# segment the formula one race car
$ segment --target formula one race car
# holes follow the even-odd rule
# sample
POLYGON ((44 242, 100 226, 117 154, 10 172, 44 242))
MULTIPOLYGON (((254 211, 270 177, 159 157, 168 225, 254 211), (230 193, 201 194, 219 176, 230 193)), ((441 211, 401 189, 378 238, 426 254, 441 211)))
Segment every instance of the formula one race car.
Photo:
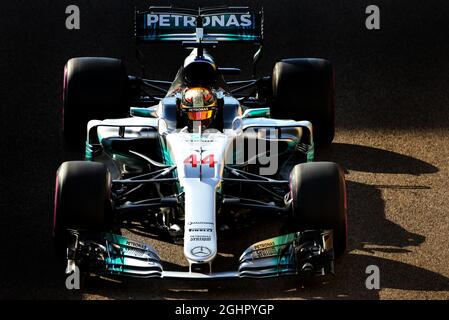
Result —
POLYGON ((331 144, 334 136, 335 107, 334 102, 334 72, 330 62, 322 59, 300 58, 281 60, 275 64, 272 75, 248 80, 227 82, 224 76, 238 74, 240 69, 218 67, 209 52, 223 42, 250 43, 259 45, 254 58, 254 66, 259 59, 262 49, 263 12, 252 13, 246 7, 219 7, 194 10, 170 7, 150 7, 148 11, 135 13, 137 44, 176 40, 191 51, 172 82, 128 76, 120 59, 94 57, 74 58, 67 62, 64 72, 63 103, 63 132, 67 143, 75 144, 85 139, 85 160, 64 162, 58 170, 56 181, 53 234, 57 251, 66 253, 68 274, 78 268, 89 273, 114 276, 120 275, 138 277, 211 279, 248 277, 259 278, 286 275, 309 275, 333 273, 334 258, 345 253, 347 240, 345 179, 340 166, 331 162, 313 162, 315 147, 331 144), (214 270, 213 262, 219 250, 217 246, 221 217, 244 209, 254 212, 271 211, 287 217, 289 232, 257 243, 244 250, 234 270, 223 272, 214 270), (182 242, 184 255, 190 267, 184 271, 166 270, 160 256, 151 246, 128 239, 120 234, 120 226, 124 221, 142 224, 173 241, 182 242))

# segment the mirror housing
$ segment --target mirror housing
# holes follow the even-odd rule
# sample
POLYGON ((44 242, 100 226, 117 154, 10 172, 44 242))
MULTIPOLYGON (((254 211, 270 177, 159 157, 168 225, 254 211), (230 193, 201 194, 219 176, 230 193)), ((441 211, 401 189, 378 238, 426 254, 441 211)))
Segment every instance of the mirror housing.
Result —
POLYGON ((256 108, 246 109, 243 114, 242 117, 243 118, 255 118, 266 117, 270 117, 270 108, 266 107, 264 108, 256 108))
POLYGON ((217 67, 217 74, 222 75, 240 75, 241 73, 241 69, 237 68, 223 68, 219 67, 218 69, 217 67))
POLYGON ((130 110, 130 115, 132 116, 141 117, 158 118, 157 111, 156 107, 145 108, 143 107, 131 107, 130 110))

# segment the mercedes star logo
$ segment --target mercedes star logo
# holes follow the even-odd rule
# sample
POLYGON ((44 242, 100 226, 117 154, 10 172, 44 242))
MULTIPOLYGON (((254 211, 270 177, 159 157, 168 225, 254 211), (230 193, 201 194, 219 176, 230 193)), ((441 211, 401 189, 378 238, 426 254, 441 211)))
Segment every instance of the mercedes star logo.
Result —
POLYGON ((194 247, 191 251, 192 255, 196 256, 197 257, 206 257, 210 255, 211 254, 211 250, 209 248, 202 246, 197 246, 199 247, 194 247))

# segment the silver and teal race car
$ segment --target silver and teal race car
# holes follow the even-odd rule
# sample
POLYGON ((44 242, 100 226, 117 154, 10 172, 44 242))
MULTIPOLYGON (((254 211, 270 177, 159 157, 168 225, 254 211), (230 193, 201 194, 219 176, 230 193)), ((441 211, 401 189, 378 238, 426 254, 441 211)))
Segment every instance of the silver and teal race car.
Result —
POLYGON ((335 124, 334 74, 332 64, 325 59, 303 58, 284 59, 275 64, 272 75, 248 80, 226 81, 225 76, 239 74, 240 69, 218 67, 210 52, 224 42, 256 44, 258 49, 254 57, 255 66, 263 49, 263 11, 254 13, 243 7, 219 7, 194 10, 170 7, 150 7, 148 11, 136 12, 136 40, 139 45, 153 42, 176 41, 191 50, 173 81, 150 80, 143 76, 128 76, 123 63, 118 59, 93 57, 73 58, 65 65, 63 93, 63 134, 67 144, 75 147, 85 140, 85 160, 65 162, 59 167, 56 178, 53 232, 55 247, 67 261, 67 274, 79 267, 82 271, 99 275, 166 278, 216 279, 245 277, 260 278, 287 275, 302 276, 333 273, 334 258, 345 253, 347 240, 346 197, 344 174, 337 164, 330 162, 314 162, 315 148, 332 143, 335 124), (263 211, 273 212, 287 219, 286 232, 276 237, 258 242, 248 248, 243 248, 238 264, 230 271, 216 271, 214 260, 218 253, 217 239, 225 226, 220 217, 232 215, 242 210, 257 214, 263 211), (189 268, 183 271, 168 270, 154 248, 121 235, 120 230, 124 221, 142 225, 166 240, 181 243, 189 268))

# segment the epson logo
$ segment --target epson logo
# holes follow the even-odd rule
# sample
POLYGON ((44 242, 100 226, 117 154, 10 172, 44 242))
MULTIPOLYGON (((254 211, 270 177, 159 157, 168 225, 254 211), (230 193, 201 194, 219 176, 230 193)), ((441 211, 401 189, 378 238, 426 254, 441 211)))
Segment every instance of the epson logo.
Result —
MULTIPOLYGON (((242 14, 240 15, 232 14, 229 15, 218 15, 208 16, 204 17, 203 22, 203 27, 251 27, 252 25, 251 14, 242 14)), ((196 27, 195 17, 189 16, 176 15, 166 14, 147 14, 147 26, 152 27, 156 26, 163 27, 196 27)))

